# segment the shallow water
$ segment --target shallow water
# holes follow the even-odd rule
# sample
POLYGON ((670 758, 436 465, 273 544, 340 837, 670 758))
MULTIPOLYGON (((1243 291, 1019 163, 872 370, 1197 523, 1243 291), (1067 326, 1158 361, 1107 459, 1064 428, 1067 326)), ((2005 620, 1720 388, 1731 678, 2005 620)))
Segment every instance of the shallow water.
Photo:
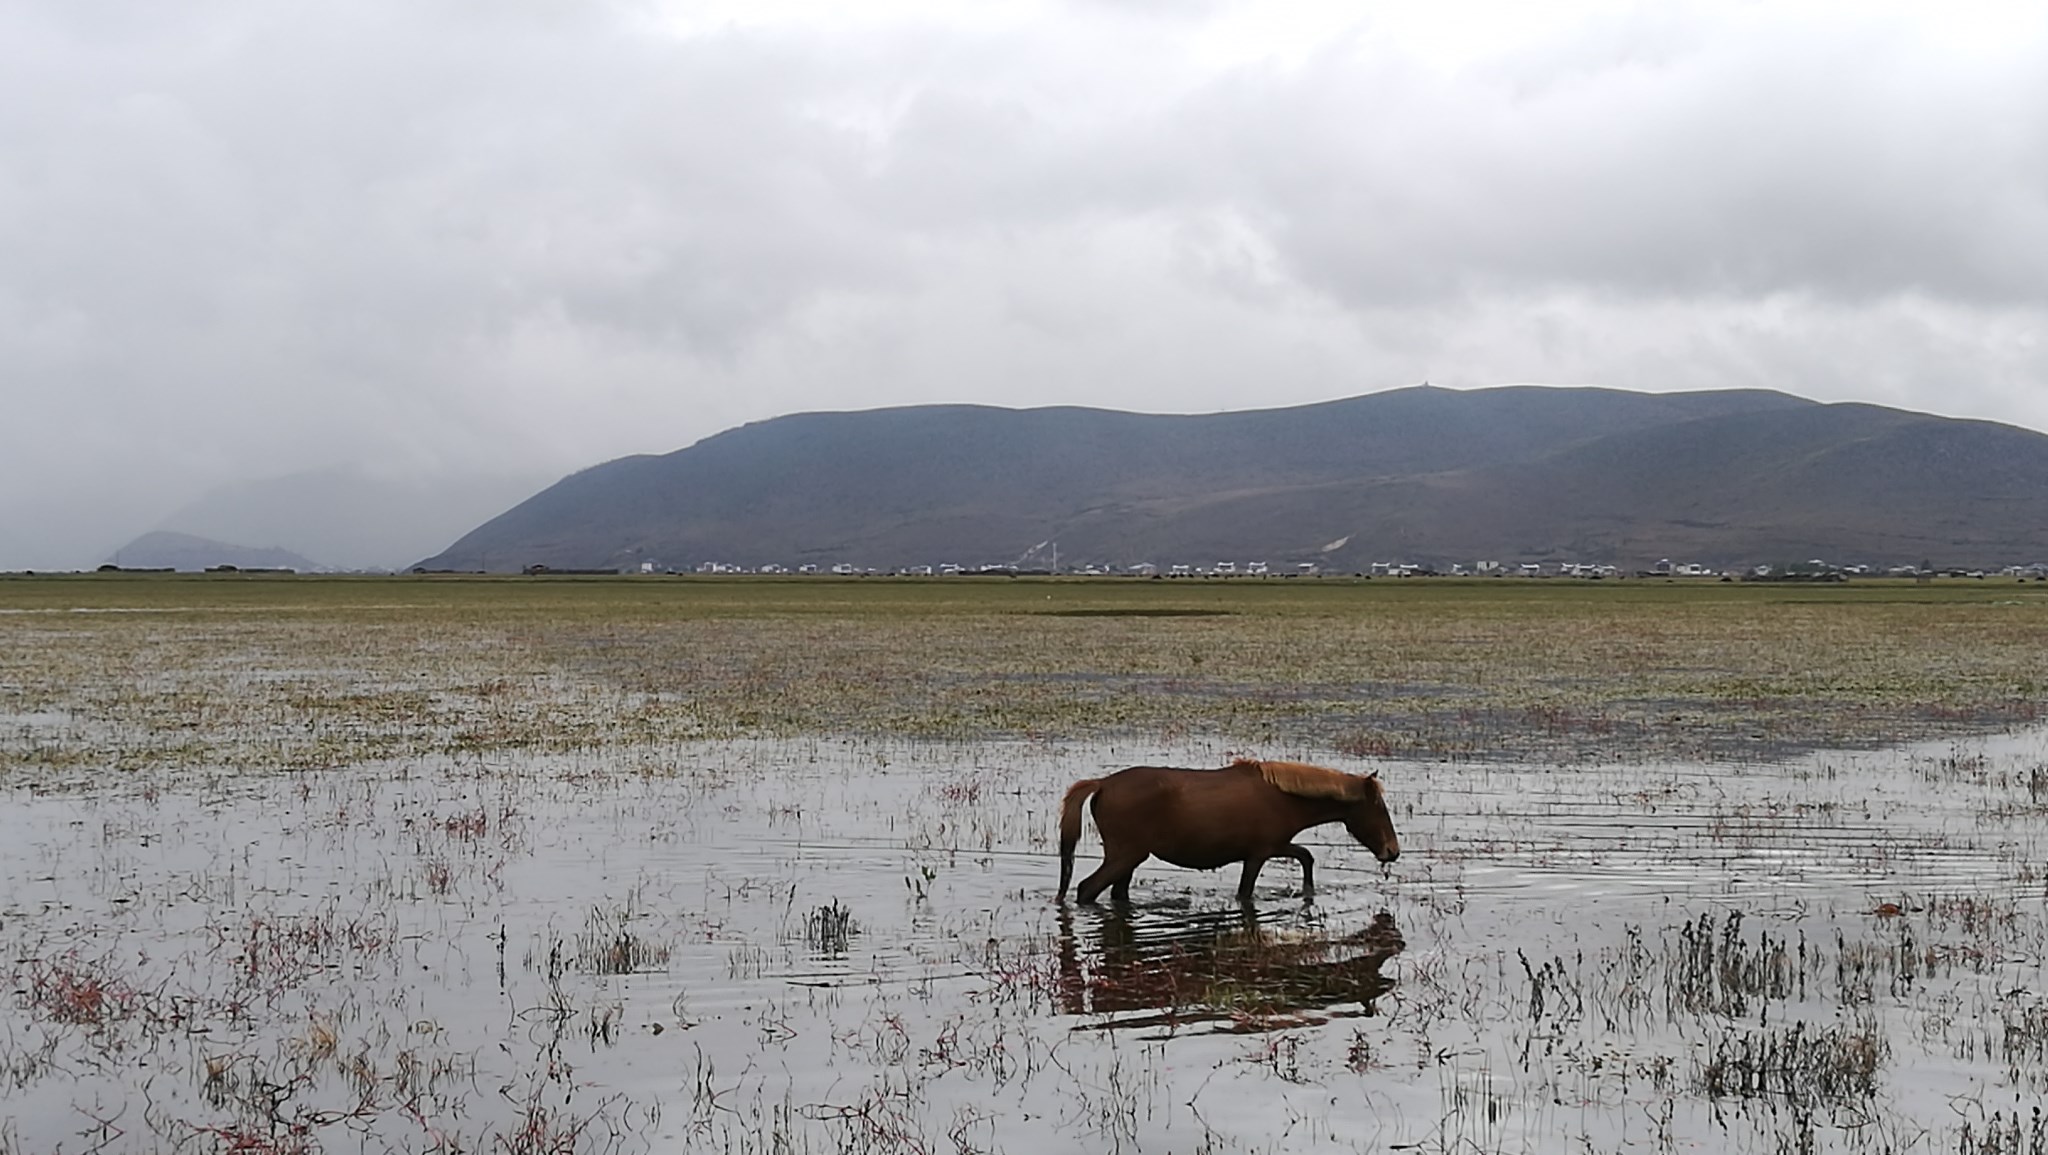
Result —
POLYGON ((1220 765, 1217 748, 800 741, 607 750, 582 757, 383 765, 292 774, 130 777, 99 786, 16 783, 0 809, 0 934, 15 997, 0 1012, 0 1151, 800 1151, 1777 1149, 2043 1151, 2048 1141, 2025 1111, 2047 1087, 2048 734, 1806 759, 1779 766, 1518 767, 1380 762, 1405 852, 1388 871, 1331 826, 1303 839, 1318 854, 1319 897, 1304 905, 1292 863, 1270 864, 1252 912, 1234 903, 1235 875, 1142 866, 1130 911, 1055 905, 1054 805, 1068 781, 1137 762, 1220 765))

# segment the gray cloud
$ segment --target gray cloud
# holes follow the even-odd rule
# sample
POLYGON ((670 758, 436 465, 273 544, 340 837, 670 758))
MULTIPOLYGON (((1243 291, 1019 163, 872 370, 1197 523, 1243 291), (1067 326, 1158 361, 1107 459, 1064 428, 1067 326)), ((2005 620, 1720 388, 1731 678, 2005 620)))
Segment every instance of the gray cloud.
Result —
POLYGON ((738 422, 794 410, 945 400, 1207 409, 1305 401, 1405 383, 1591 382, 1648 389, 1757 385, 2048 426, 2041 313, 2048 278, 2048 24, 1860 8, 1590 7, 1581 18, 1511 31, 1516 11, 1386 10, 1361 23, 1232 5, 1056 4, 1040 9, 878 9, 860 16, 587 3, 376 0, 285 8, 226 0, 188 6, 45 0, 0 6, 0 566, 85 564, 217 485, 351 465, 425 476, 568 470, 625 452, 669 450, 738 422))
POLYGON ((1588 28, 1587 38, 1523 51, 1480 71, 1444 78, 1368 42, 1281 74, 1230 78, 1199 97, 1188 115, 1188 136, 1211 129, 1199 151, 1228 165, 1227 196, 1270 213, 1270 233, 1303 278, 1341 297, 1367 304, 1553 286, 1591 288, 1633 296, 1738 297, 1797 291, 1862 303, 1909 291, 1982 302, 2041 302, 2048 279, 2048 189, 2041 162, 2048 129, 2048 43, 1992 61, 1928 45, 1920 28, 1801 26, 1738 37, 1719 24, 1679 27, 1661 21, 1588 28))

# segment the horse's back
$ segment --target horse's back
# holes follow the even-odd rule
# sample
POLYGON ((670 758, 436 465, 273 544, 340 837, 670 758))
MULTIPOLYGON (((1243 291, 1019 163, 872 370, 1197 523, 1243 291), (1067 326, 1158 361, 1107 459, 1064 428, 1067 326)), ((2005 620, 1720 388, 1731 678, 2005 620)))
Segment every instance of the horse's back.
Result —
POLYGON ((1248 773, 1243 762, 1219 769, 1197 769, 1135 765, 1105 777, 1095 799, 1098 814, 1105 802, 1115 808, 1136 808, 1202 806, 1215 805, 1231 796, 1255 793, 1265 785, 1254 770, 1248 773))
POLYGON ((1248 774, 1237 766, 1208 770, 1142 766, 1128 768, 1106 778, 1094 801, 1095 822, 1105 842, 1134 846, 1178 865, 1207 869, 1243 859, 1249 846, 1271 840, 1266 819, 1274 791, 1254 770, 1248 774))

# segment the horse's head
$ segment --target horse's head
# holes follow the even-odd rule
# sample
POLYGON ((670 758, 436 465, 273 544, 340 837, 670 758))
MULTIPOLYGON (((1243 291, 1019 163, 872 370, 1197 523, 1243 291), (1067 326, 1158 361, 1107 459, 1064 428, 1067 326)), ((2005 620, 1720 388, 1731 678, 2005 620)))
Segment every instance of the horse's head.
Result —
POLYGON ((1391 863, 1398 858, 1400 851, 1399 840, 1385 802, 1381 783, 1375 773, 1355 780, 1358 784, 1343 821, 1346 828, 1357 841, 1368 849, 1383 863, 1391 863))

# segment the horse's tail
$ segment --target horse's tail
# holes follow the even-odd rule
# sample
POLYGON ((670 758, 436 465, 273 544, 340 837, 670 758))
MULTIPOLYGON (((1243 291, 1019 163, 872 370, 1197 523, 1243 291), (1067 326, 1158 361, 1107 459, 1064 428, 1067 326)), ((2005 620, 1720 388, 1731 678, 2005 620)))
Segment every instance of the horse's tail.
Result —
POLYGON ((1071 878, 1074 854, 1081 835, 1083 804, 1102 787, 1104 779, 1089 779, 1075 782, 1065 794, 1060 817, 1060 835, 1061 867, 1058 897, 1064 900, 1071 878))

